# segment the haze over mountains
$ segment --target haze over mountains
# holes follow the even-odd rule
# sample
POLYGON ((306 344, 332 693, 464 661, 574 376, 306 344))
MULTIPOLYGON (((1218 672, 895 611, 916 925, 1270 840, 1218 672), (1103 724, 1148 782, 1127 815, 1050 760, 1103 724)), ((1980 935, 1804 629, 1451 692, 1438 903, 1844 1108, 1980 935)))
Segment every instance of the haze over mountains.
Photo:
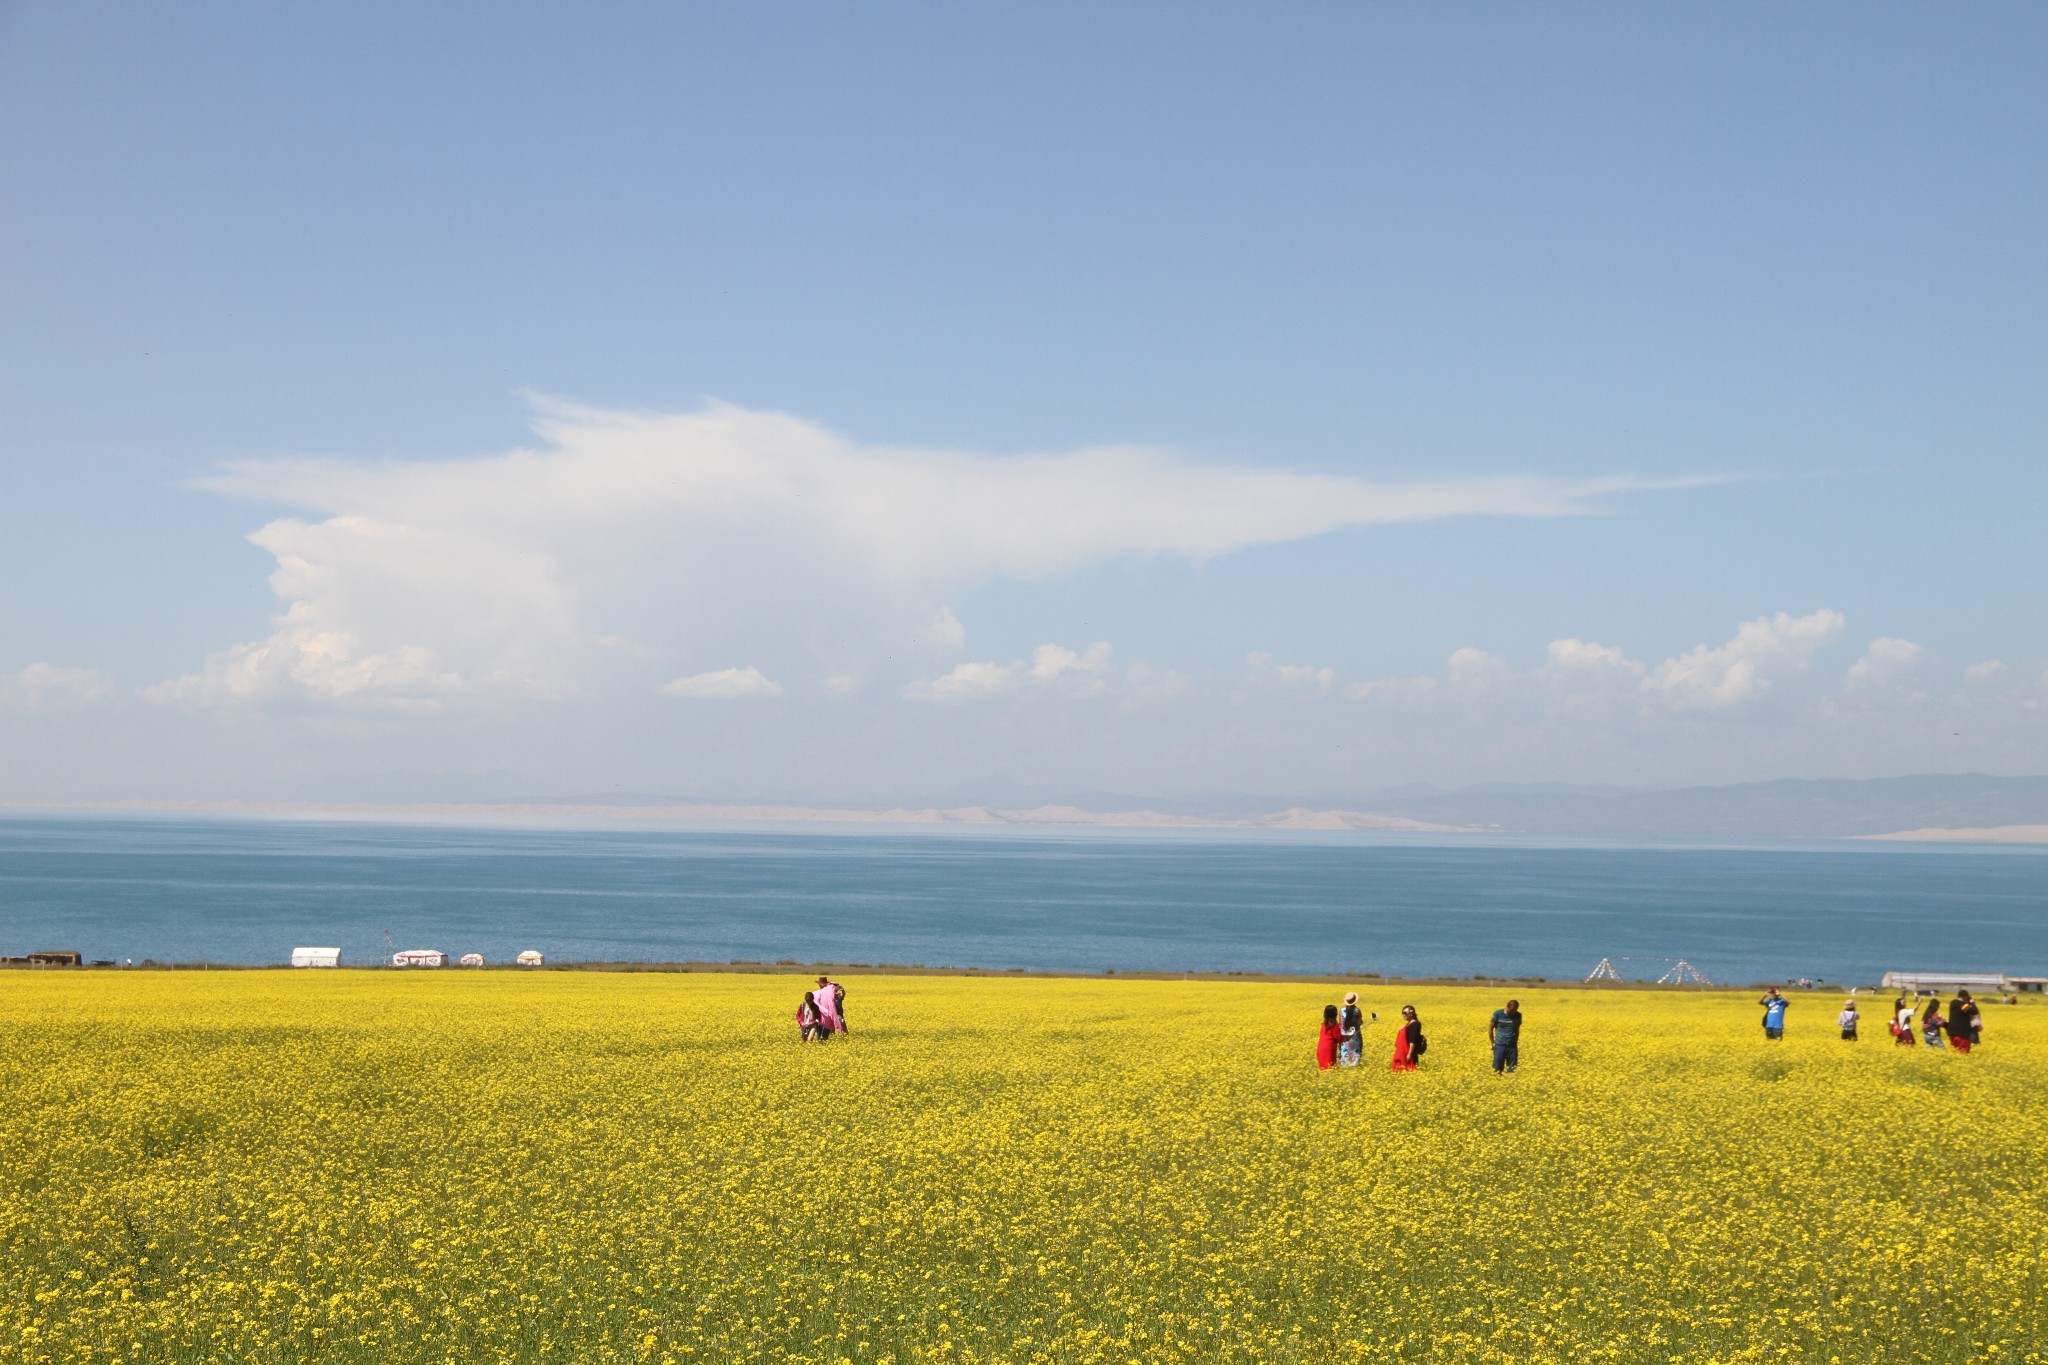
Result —
MULTIPOLYGON (((917 806, 898 805, 887 813, 946 823, 1074 824, 1461 831, 1585 837, 1698 838, 1828 838, 1871 837, 1926 830, 1992 830, 2048 825, 2048 776, 1929 774, 1864 780, 1793 780, 1656 790, 1578 787, 1560 784, 1490 786, 1451 791, 1414 788, 1365 796, 1326 795, 1274 809, 1274 803, 1224 796, 1165 802, 1103 792, 1050 792, 1019 788, 975 800, 944 800, 917 806)), ((663 798, 632 798, 642 806, 671 805, 663 798)))
POLYGON ((2048 824, 2048 777, 2003 777, 1974 774, 1938 774, 1862 780, 1793 780, 1657 791, 1583 791, 1524 788, 1483 789, 1402 798, 1385 808, 1416 820, 1534 834, 1639 837, 1823 838, 1873 836, 1922 829, 1983 829, 2048 824))
POLYGON ((1413 788, 1366 797, 1328 796, 1287 805, 1227 796, 1164 802, 1102 792, 1051 793, 1016 787, 985 801, 952 799, 867 805, 821 801, 735 803, 702 798, 620 793, 525 799, 287 802, 125 802, 66 807, 83 810, 463 823, 557 823, 646 827, 711 822, 826 822, 870 825, 1312 830, 1652 839, 1793 839, 1870 838, 2048 843, 2048 777, 1934 774, 1865 780, 1793 780, 1656 790, 1577 787, 1559 784, 1477 787, 1453 792, 1413 788))

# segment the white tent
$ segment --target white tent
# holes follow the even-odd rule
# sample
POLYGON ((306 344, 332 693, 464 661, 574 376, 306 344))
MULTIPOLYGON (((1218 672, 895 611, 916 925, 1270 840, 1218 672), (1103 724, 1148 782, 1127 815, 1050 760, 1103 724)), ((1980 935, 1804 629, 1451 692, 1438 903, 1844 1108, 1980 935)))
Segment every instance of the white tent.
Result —
POLYGON ((486 963, 486 959, 482 954, 473 952, 462 955, 459 961, 460 965, 467 967, 483 967, 486 963))
POLYGON ((401 950, 393 954, 392 961, 393 965, 399 967, 444 967, 449 959, 446 953, 438 950, 423 949, 401 950))
POLYGON ((516 960, 519 965, 528 966, 539 966, 544 964, 545 959, 543 954, 537 950, 529 949, 520 952, 517 956, 516 960))
POLYGON ((334 968, 340 966, 341 950, 337 947, 295 947, 291 954, 291 965, 296 968, 334 968))

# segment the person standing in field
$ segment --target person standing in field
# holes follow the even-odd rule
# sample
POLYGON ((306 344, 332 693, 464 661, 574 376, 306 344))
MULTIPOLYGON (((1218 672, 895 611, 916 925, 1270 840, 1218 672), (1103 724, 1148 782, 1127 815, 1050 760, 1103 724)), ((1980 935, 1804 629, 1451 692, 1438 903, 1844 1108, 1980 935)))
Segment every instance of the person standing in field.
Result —
POLYGON ((1359 1006, 1356 992, 1347 992, 1340 1015, 1339 1061, 1343 1067, 1354 1067, 1359 1063, 1362 1053, 1362 1033, 1365 1022, 1363 1014, 1359 1006))
POLYGON ((1897 1046, 1911 1047, 1915 1045, 1914 1032, 1914 1007, 1902 996, 1894 1001, 1891 1029, 1897 1046))
POLYGON ((818 979, 816 989, 813 993, 826 1033, 843 1033, 847 1031, 842 1011, 844 988, 822 974, 818 979))
POLYGON ((1979 1016, 1979 1009, 1967 989, 1960 989, 1950 1003, 1947 1022, 1947 1030, 1951 1044, 1959 1054, 1968 1055, 1976 1041, 1979 1016))
POLYGON ((1317 1044, 1316 1057, 1319 1070, 1328 1070, 1335 1064, 1341 1037, 1341 1027, 1338 1007, 1334 1005, 1325 1005, 1317 1044))
POLYGON ((796 1013, 796 1019, 800 1032, 800 1042, 822 1041, 829 1035, 823 1024, 821 1014, 816 1003, 814 993, 806 991, 796 1013))
POLYGON ((1926 1046, 1933 1048, 1943 1047, 1944 1023, 1941 1004, 1938 997, 1930 997, 1920 1021, 1923 1040, 1926 1046))
POLYGON ((1518 1067, 1518 1047, 1522 1018, 1517 1000, 1510 999, 1504 1008, 1496 1010, 1491 1017, 1489 1032, 1493 1056, 1493 1069, 1495 1074, 1514 1073, 1518 1067))
POLYGON ((1785 1016, 1788 1003, 1776 987, 1771 987, 1759 1002, 1764 1007, 1763 1027, 1766 1038, 1772 1040, 1783 1040, 1785 1016))
POLYGON ((1855 1000, 1851 999, 1846 1002, 1838 1017, 1842 1041, 1857 1041, 1860 1017, 1855 1000))
POLYGON ((1395 1034, 1395 1047, 1390 1069, 1395 1072, 1411 1072, 1417 1069, 1418 1060, 1426 1048, 1426 1042, 1415 1006, 1402 1006, 1402 1024, 1395 1034))

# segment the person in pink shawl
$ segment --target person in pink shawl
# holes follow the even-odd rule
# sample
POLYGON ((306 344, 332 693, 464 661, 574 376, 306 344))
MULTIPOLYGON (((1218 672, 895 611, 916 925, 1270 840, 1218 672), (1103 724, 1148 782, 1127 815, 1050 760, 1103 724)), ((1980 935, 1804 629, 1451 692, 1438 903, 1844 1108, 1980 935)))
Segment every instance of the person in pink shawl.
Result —
POLYGON ((844 988, 821 974, 813 994, 826 1028, 829 1032, 843 1034, 848 1032, 843 1012, 844 988))

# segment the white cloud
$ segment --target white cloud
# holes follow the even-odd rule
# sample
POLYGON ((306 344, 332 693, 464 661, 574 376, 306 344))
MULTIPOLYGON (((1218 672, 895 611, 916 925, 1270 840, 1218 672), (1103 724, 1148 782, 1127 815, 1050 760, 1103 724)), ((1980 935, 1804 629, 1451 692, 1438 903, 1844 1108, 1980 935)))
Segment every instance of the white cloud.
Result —
POLYGON ((1964 670, 1964 679, 1971 684, 1990 684, 1998 681, 2010 672, 2003 662, 1996 660, 1990 660, 1971 665, 1964 670))
POLYGON ((946 647, 957 649, 965 644, 965 628, 950 607, 943 606, 938 609, 927 629, 931 638, 946 647))
POLYGON ((1096 675, 1107 664, 1112 647, 1106 642, 1097 641, 1081 653, 1055 644, 1043 644, 1034 649, 1029 670, 1030 680, 1040 684, 1049 684, 1068 674, 1096 675))
POLYGON ((1254 652, 1246 656, 1254 681, 1292 691, 1319 693, 1328 693, 1335 687, 1338 676, 1335 669, 1326 666, 1281 664, 1270 653, 1254 652))
POLYGON ((1037 646, 1029 660, 1003 664, 992 662, 964 662, 939 678, 906 686, 901 694, 910 699, 958 702, 1026 690, 1056 689, 1063 692, 1087 694, 1105 690, 1107 683, 1104 677, 1112 650, 1107 642, 1096 642, 1081 652, 1050 643, 1037 646))
POLYGON ((733 699, 782 696, 785 689, 761 673, 756 667, 749 665, 676 678, 658 689, 662 696, 690 699, 733 699))
POLYGON ((51 707, 83 704, 103 699, 112 693, 112 683, 105 675, 91 668, 63 666, 38 661, 29 665, 0 685, 0 696, 10 697, 30 707, 51 707))
POLYGON ((1475 647, 1466 647, 1453 651, 1447 662, 1447 674, 1452 693, 1468 699, 1481 699, 1500 695, 1513 688, 1515 681, 1514 672, 1501 657, 1475 647))
MULTIPOLYGON (((1650 669, 1617 647, 1566 637, 1548 643, 1544 664, 1524 673, 1497 655, 1475 647, 1460 648, 1449 657, 1442 674, 1369 680, 1345 687, 1344 695, 1357 700, 1410 705, 1470 705, 1518 700, 1527 705, 1566 705, 1583 714, 1588 708, 1613 710, 1616 715, 1736 711, 1760 698, 1785 679, 1804 671, 1817 650, 1839 637, 1845 622, 1839 613, 1825 609, 1801 618, 1782 613, 1743 624, 1727 645, 1701 646, 1650 669)), ((1918 646, 1887 639, 1874 648, 1875 667, 1899 668, 1917 659, 1918 646)))
POLYGON ((1880 637, 1872 642, 1864 655, 1849 667, 1845 678, 1851 687, 1873 686, 1893 682, 1919 665, 1924 655, 1923 647, 1912 641, 1889 637, 1880 637))
POLYGON ((1841 613, 1824 609, 1796 618, 1783 612, 1744 623, 1729 642, 1713 649, 1703 644, 1682 655, 1665 661, 1641 683, 1644 695, 1675 711, 1724 711, 1757 701, 1779 681, 1808 667, 1814 651, 1840 637, 1845 623, 1841 613))
POLYGON ((1004 665, 991 662, 967 662, 957 666, 946 674, 927 683, 914 683, 903 689, 906 697, 925 700, 957 701, 997 695, 1011 690, 1017 685, 1021 664, 1004 665))
POLYGON ((1157 668, 1140 663, 1134 663, 1127 668, 1121 684, 1121 691, 1127 705, 1136 706, 1165 701, 1182 696, 1192 690, 1193 684, 1186 676, 1174 670, 1157 668))
POLYGON ((1555 672, 1571 674, 1600 673, 1640 676, 1644 670, 1641 664, 1628 658, 1621 649, 1571 638, 1551 641, 1546 650, 1548 665, 1555 672))
POLYGON ((144 696, 159 702, 251 701, 283 696, 390 709, 424 711, 463 695, 559 696, 575 690, 566 655, 574 636, 572 595, 555 573, 552 561, 509 538, 449 517, 438 526, 344 514, 313 525, 289 518, 271 523, 249 538, 277 558, 270 586, 288 605, 263 640, 233 646, 210 657, 203 671, 145 689, 144 696))
POLYGON ((688 414, 617 412, 538 402, 539 447, 479 458, 407 462, 293 458, 234 462, 203 486, 305 510, 265 526, 251 538, 278 561, 270 583, 283 605, 267 636, 217 652, 199 671, 151 690, 156 700, 248 701, 287 696, 341 705, 433 709, 457 698, 560 696, 583 689, 600 640, 615 661, 649 650, 771 649, 830 633, 849 656, 928 627, 928 637, 957 649, 965 636, 944 601, 991 579, 1045 579, 1114 557, 1175 555, 1196 559, 1363 526, 1461 516, 1557 517, 1594 513, 1608 494, 1672 485, 1622 478, 1582 480, 1506 477, 1393 484, 1202 462, 1157 449, 1115 446, 1012 456, 859 444, 796 417, 713 404, 688 414))

